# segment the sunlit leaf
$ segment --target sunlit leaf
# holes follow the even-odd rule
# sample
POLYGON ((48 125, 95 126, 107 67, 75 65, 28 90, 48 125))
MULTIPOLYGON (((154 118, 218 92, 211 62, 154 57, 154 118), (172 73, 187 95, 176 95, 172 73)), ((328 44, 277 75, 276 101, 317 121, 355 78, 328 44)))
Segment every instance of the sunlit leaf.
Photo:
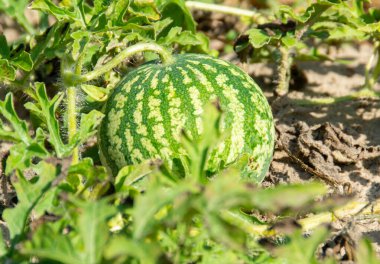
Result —
POLYGON ((24 51, 23 51, 10 61, 15 66, 22 69, 22 70, 29 71, 33 68, 33 62, 30 54, 24 51))
POLYGON ((49 192, 54 192, 56 188, 50 188, 52 183, 56 176, 56 167, 50 164, 44 162, 39 165, 37 178, 32 182, 27 180, 21 172, 18 173, 18 182, 13 184, 19 200, 15 208, 7 208, 3 213, 3 217, 7 224, 10 231, 10 236, 13 243, 21 239, 26 227, 27 220, 33 209, 35 209, 38 205, 40 213, 50 208, 53 205, 51 203, 41 203, 45 199, 49 199, 50 195, 45 195, 49 192), (43 209, 41 206, 43 204, 43 209))
POLYGON ((249 30, 245 33, 249 34, 249 40, 251 44, 254 48, 260 48, 270 43, 271 39, 271 35, 270 37, 264 30, 254 28, 249 30))
POLYGON ((0 59, 0 79, 11 80, 11 81, 15 80, 16 76, 16 71, 10 64, 8 60, 4 59, 0 59))

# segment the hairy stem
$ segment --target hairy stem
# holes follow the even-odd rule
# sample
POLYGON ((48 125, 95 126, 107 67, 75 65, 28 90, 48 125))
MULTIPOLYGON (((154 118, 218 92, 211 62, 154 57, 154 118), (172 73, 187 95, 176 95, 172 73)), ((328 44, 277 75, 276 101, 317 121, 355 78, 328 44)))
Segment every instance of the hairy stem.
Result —
MULTIPOLYGON (((72 140, 77 132, 77 124, 76 97, 76 88, 75 86, 71 86, 67 88, 67 107, 68 133, 68 137, 70 143, 72 140)), ((78 162, 79 160, 79 154, 77 146, 73 151, 72 156, 72 163, 74 164, 78 162)))
POLYGON ((291 76, 291 68, 293 61, 293 57, 294 57, 293 53, 290 48, 284 47, 280 47, 280 61, 278 71, 278 83, 275 91, 278 96, 283 96, 288 93, 290 80, 291 76))
MULTIPOLYGON (((67 90, 67 107, 68 125, 67 123, 68 129, 68 136, 69 142, 71 142, 76 134, 77 132, 77 90, 76 92, 77 87, 75 86, 70 86, 67 90)), ((80 56, 79 55, 78 60, 75 66, 75 74, 80 75, 82 70, 83 60, 84 53, 82 52, 80 56)), ((79 159, 79 148, 77 147, 73 149, 72 158, 72 164, 74 164, 78 163, 79 159)))
MULTIPOLYGON (((278 73, 278 84, 275 93, 279 96, 283 96, 288 93, 289 88, 289 84, 291 76, 291 67, 293 63, 296 51, 296 48, 293 47, 289 48, 285 46, 281 45, 279 49, 281 56, 279 68, 278 73)), ((296 28, 295 36, 298 41, 300 41, 311 26, 316 23, 322 14, 331 6, 326 5, 316 12, 313 17, 304 23, 300 23, 296 28)))
POLYGON ((173 57, 166 49, 159 45, 152 43, 141 43, 129 47, 124 50, 117 55, 111 60, 109 62, 94 70, 93 71, 79 77, 80 78, 74 81, 79 82, 86 82, 94 79, 113 69, 113 68, 117 66, 121 63, 126 59, 138 53, 146 51, 151 51, 157 53, 160 57, 161 60, 164 65, 172 63, 173 57))

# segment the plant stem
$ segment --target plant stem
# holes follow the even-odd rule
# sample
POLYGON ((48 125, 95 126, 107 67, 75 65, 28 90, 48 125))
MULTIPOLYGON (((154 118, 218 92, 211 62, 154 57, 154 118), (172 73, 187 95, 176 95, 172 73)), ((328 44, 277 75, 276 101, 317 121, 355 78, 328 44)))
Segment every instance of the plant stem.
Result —
POLYGON ((277 87, 275 91, 278 96, 283 96, 288 93, 290 80, 291 76, 291 67, 293 63, 293 58, 294 56, 292 50, 286 47, 282 46, 279 49, 281 54, 279 67, 278 72, 278 83, 277 87))
MULTIPOLYGON (((76 88, 75 86, 71 86, 67 88, 67 108, 68 128, 68 138, 70 143, 71 141, 77 132, 77 123, 76 116, 77 118, 76 105, 76 88)), ((78 147, 77 147, 73 149, 72 160, 72 164, 76 164, 79 160, 79 154, 78 147)))
POLYGON ((234 7, 227 6, 215 4, 206 3, 193 1, 186 1, 186 6, 191 9, 196 9, 206 11, 221 13, 231 15, 250 18, 251 19, 256 21, 260 18, 264 18, 260 13, 256 11, 243 9, 234 7))
MULTIPOLYGON (((301 226, 304 232, 308 232, 313 230, 319 226, 325 224, 330 224, 345 218, 357 219, 359 220, 362 218, 368 218, 368 216, 379 215, 380 211, 380 201, 375 201, 373 205, 369 206, 368 207, 368 203, 362 202, 353 201, 331 212, 324 212, 309 216, 298 220, 298 222, 301 226)), ((265 236, 273 236, 282 235, 275 230, 270 228, 272 226, 264 224, 262 225, 256 224, 252 224, 241 218, 239 215, 227 210, 221 212, 223 218, 227 221, 242 228, 246 232, 254 236, 262 237, 265 236)))
POLYGON ((94 70, 93 71, 81 76, 75 81, 80 82, 86 82, 94 79, 113 69, 115 67, 121 63, 126 59, 138 53, 146 51, 151 51, 156 53, 159 55, 162 62, 165 65, 172 63, 174 59, 172 55, 166 49, 159 45, 152 43, 141 43, 129 47, 124 50, 118 54, 111 60, 109 62, 94 70))
POLYGON ((380 74, 380 42, 376 42, 374 46, 375 53, 374 51, 374 53, 371 57, 366 67, 366 75, 365 88, 367 88, 371 90, 373 90, 376 82, 377 82, 378 79, 380 74), (371 73, 371 71, 370 69, 376 56, 376 64, 373 68, 371 73))
POLYGON ((365 82, 364 87, 368 87, 368 89, 371 85, 371 71, 374 60, 376 56, 376 55, 375 51, 371 56, 367 64, 366 63, 365 72, 365 82))
MULTIPOLYGON (((67 90, 67 104, 68 126, 68 138, 70 143, 72 140, 77 132, 77 90, 76 92, 77 87, 75 86, 69 86, 67 90)), ((75 74, 79 75, 80 74, 81 74, 83 62, 83 53, 84 55, 83 51, 79 57, 75 67, 75 74)), ((72 158, 72 164, 75 164, 79 162, 79 149, 80 148, 76 147, 73 149, 72 158)))
MULTIPOLYGON (((283 96, 287 94, 289 90, 289 84, 291 77, 291 68, 297 51, 295 47, 287 47, 280 44, 279 48, 281 56, 279 68, 278 73, 278 85, 275 92, 278 96, 283 96)), ((300 23, 296 28, 295 37, 298 41, 301 41, 305 34, 312 25, 316 23, 322 14, 331 6, 326 5, 316 12, 313 17, 308 20, 304 23, 300 23)))
POLYGON ((325 105, 343 102, 351 101, 357 99, 371 98, 374 99, 380 99, 380 93, 366 87, 364 88, 347 96, 335 97, 320 98, 312 99, 307 99, 295 100, 296 104, 305 106, 310 105, 325 105))

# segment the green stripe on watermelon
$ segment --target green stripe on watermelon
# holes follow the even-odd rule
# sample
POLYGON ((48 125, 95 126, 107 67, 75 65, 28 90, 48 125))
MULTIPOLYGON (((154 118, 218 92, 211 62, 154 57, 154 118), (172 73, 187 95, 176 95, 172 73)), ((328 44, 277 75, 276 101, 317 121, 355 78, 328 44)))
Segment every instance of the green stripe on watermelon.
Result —
POLYGON ((187 54, 175 56, 172 63, 165 65, 150 62, 132 71, 117 85, 105 106, 105 117, 100 127, 99 135, 102 160, 115 176, 123 166, 141 162, 146 159, 161 158, 170 161, 185 154, 179 143, 180 135, 182 128, 193 138, 199 137, 202 131, 202 117, 203 107, 209 102, 218 99, 221 107, 224 112, 224 130, 231 130, 231 135, 211 152, 207 167, 211 174, 216 173, 221 165, 231 164, 244 155, 248 155, 250 160, 243 172, 243 177, 252 179, 256 182, 262 181, 269 166, 273 151, 274 139, 273 119, 269 105, 260 89, 250 77, 238 67, 222 60, 203 55, 187 54))

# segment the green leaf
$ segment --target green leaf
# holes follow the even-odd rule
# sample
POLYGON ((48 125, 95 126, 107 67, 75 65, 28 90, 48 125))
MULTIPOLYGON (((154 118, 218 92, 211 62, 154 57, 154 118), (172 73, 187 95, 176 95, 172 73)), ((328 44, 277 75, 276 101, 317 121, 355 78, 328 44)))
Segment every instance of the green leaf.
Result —
POLYGON ((324 242, 329 236, 329 232, 327 228, 323 227, 315 230, 309 237, 305 238, 303 235, 301 230, 298 230, 292 234, 289 238, 289 242, 283 246, 274 249, 275 255, 283 259, 288 263, 301 263, 316 264, 320 263, 316 257, 316 251, 320 244, 324 242))
POLYGON ((94 0, 94 14, 97 14, 105 10, 109 7, 112 2, 111 0, 94 0))
MULTIPOLYGON (((62 157, 69 151, 68 147, 63 144, 60 134, 60 130, 58 121, 56 117, 56 111, 60 103, 63 98, 63 93, 57 93, 51 101, 47 95, 45 85, 42 83, 36 82, 35 84, 37 104, 33 108, 35 112, 39 108, 39 114, 44 118, 43 122, 44 121, 49 132, 49 139, 48 139, 53 146, 58 156, 58 157, 62 157)), ((30 107, 30 103, 28 106, 30 107)))
MULTIPOLYGON (((47 29, 43 34, 39 36, 34 36, 36 38, 32 40, 38 43, 38 45, 35 45, 30 52, 33 63, 36 63, 40 59, 46 59, 51 56, 49 53, 59 50, 61 41, 63 41, 69 25, 68 23, 56 23, 47 29)), ((65 46, 66 49, 66 43, 65 46)), ((56 56, 56 54, 53 55, 56 56)))
POLYGON ((367 34, 359 28, 354 27, 343 23, 339 23, 327 21, 321 21, 323 22, 318 22, 311 28, 316 32, 312 32, 312 34, 317 36, 322 33, 320 32, 325 32, 326 36, 325 38, 331 40, 357 40, 361 41, 366 39, 370 36, 367 34))
POLYGON ((78 204, 81 211, 77 223, 78 231, 84 243, 83 263, 100 263, 102 256, 103 249, 107 245, 109 236, 107 221, 117 212, 115 207, 108 205, 106 200, 102 200, 94 202, 84 202, 78 204))
POLYGON ((86 52, 86 47, 89 42, 90 38, 89 36, 89 32, 80 30, 81 31, 77 31, 71 34, 71 36, 74 40, 72 54, 72 56, 74 60, 78 60, 82 54, 86 52))
POLYGON ((337 2, 339 3, 342 2, 338 0, 336 1, 319 1, 316 3, 311 4, 305 11, 304 13, 300 15, 301 14, 296 13, 295 9, 290 6, 284 5, 280 6, 280 15, 282 16, 286 14, 287 15, 291 18, 301 23, 305 23, 314 19, 318 17, 323 13, 329 8, 337 2))
POLYGON ((276 188, 272 188, 257 190, 253 198, 255 205, 259 208, 263 210, 276 211, 286 208, 290 207, 295 208, 299 208, 312 201, 318 196, 326 194, 327 190, 326 186, 320 183, 314 182, 316 183, 305 184, 283 185, 276 186, 276 188))
POLYGON ((0 60, 1 58, 6 59, 8 58, 10 54, 10 50, 6 39, 4 35, 0 34, 0 60))
POLYGON ((66 212, 65 215, 69 214, 69 224, 74 229, 67 234, 63 232, 68 219, 63 219, 64 222, 58 221, 55 223, 43 223, 34 234, 30 242, 26 243, 22 250, 23 254, 35 256, 45 260, 50 264, 52 260, 62 263, 76 263, 80 264, 97 263, 103 263, 101 260, 110 235, 108 224, 109 219, 117 213, 116 207, 109 205, 106 199, 98 201, 84 201, 71 197, 71 204, 74 206, 73 211, 66 212))
POLYGON ((380 259, 377 256, 376 252, 371 244, 371 241, 367 239, 364 239, 360 241, 359 246, 357 252, 357 258, 356 263, 359 264, 376 264, 380 263, 380 259))
POLYGON ((195 22, 192 16, 190 11, 186 8, 185 1, 181 0, 156 0, 157 5, 163 19, 166 18, 170 18, 174 22, 170 25, 173 27, 177 26, 182 28, 184 30, 188 30, 194 33, 196 32, 195 22))
POLYGON ((129 165, 122 168, 118 173, 115 179, 115 189, 118 191, 122 191, 128 189, 129 187, 134 185, 150 174, 156 169, 158 169, 156 167, 152 166, 152 162, 148 160, 139 164, 133 165, 129 165))
POLYGON ((6 123, 5 125, 1 119, 0 121, 0 139, 4 141, 11 142, 20 142, 21 140, 19 136, 15 133, 14 132, 6 123))
POLYGON ((78 19, 78 15, 74 12, 70 12, 67 8, 57 6, 49 0, 34 0, 31 5, 30 7, 33 9, 43 11, 41 12, 46 12, 54 16, 60 21, 71 21, 76 20, 78 19))
POLYGON ((36 157, 43 158, 47 157, 49 153, 44 146, 44 141, 45 137, 40 129, 36 130, 36 135, 34 139, 30 138, 28 127, 25 121, 20 120, 14 108, 13 101, 13 97, 11 93, 8 93, 4 101, 0 101, 0 113, 8 122, 10 126, 4 124, 0 121, 1 126, 0 129, 0 138, 3 140, 12 141, 19 144, 17 144, 11 147, 10 154, 7 160, 7 164, 5 172, 7 174, 17 169, 22 170, 30 166, 32 159, 36 157))
POLYGON ((99 166, 95 166, 93 160, 89 158, 84 158, 77 163, 69 167, 69 173, 67 179, 70 184, 75 187, 79 187, 79 186, 83 188, 80 184, 83 179, 85 179, 85 185, 84 187, 88 187, 93 186, 94 183, 97 179, 101 182, 105 182, 107 179, 107 175, 104 167, 99 166), (76 177, 82 174, 83 178, 76 177))
POLYGON ((183 31, 185 32, 181 32, 177 38, 175 39, 174 43, 176 43, 183 46, 190 45, 194 46, 202 44, 202 42, 196 37, 198 36, 189 31, 183 31))
POLYGON ((161 43, 167 45, 171 44, 176 43, 183 46, 189 45, 193 45, 194 46, 202 44, 202 42, 198 39, 197 35, 189 31, 183 31, 182 33, 182 29, 179 27, 172 27, 166 36, 160 39, 158 43, 161 43))
POLYGON ((22 69, 22 70, 29 71, 33 68, 33 62, 30 54, 24 51, 23 51, 10 61, 15 66, 22 69))
POLYGON ((160 39, 160 43, 172 43, 174 42, 176 37, 179 35, 182 30, 182 28, 180 27, 171 27, 170 31, 169 31, 165 37, 160 39))
POLYGON ((6 244, 4 240, 4 237, 3 232, 0 231, 0 258, 4 257, 8 252, 8 250, 6 244))
POLYGON ((13 171, 17 169, 21 171, 28 168, 32 165, 32 158, 44 158, 48 157, 49 153, 44 147, 41 143, 34 143, 34 142, 26 146, 22 143, 14 145, 10 150, 10 155, 6 162, 6 168, 5 172, 7 176, 13 171))
POLYGON ((221 113, 216 106, 210 103, 205 106, 203 116, 203 124, 204 130, 201 136, 196 139, 191 139, 185 134, 182 136, 181 143, 186 151, 187 155, 186 157, 181 157, 181 162, 187 177, 192 177, 196 181, 202 183, 206 183, 208 180, 206 169, 207 165, 214 174, 219 168, 219 164, 207 164, 209 156, 213 154, 212 151, 216 147, 218 142, 222 139, 219 128, 221 119, 221 113))
POLYGON ((7 80, 14 81, 16 77, 16 71, 10 64, 8 60, 4 59, 0 59, 0 80, 3 79, 7 80))
MULTIPOLYGON (((10 124, 15 134, 13 138, 13 139, 17 139, 21 141, 25 144, 28 145, 32 143, 31 136, 30 138, 29 133, 27 125, 25 121, 20 120, 14 108, 13 101, 13 95, 10 93, 8 93, 4 101, 0 101, 0 113, 10 124)), ((5 128, 0 128, 0 132, 2 129, 5 134, 10 131, 4 130, 3 129, 5 128)))
POLYGON ((380 22, 375 22, 377 23, 371 23, 366 25, 359 28, 359 30, 364 32, 373 34, 374 33, 378 33, 380 30, 380 22))
POLYGON ((55 179, 57 171, 55 166, 45 162, 39 164, 38 174, 37 178, 32 181, 28 181, 21 172, 17 172, 18 182, 13 184, 17 194, 18 200, 16 207, 4 209, 3 217, 7 224, 10 231, 10 236, 13 244, 19 241, 24 233, 27 220, 33 209, 37 208, 40 213, 48 209, 52 206, 51 203, 44 203, 45 199, 51 200, 51 196, 47 195, 48 192, 54 192, 56 188, 51 188, 51 182, 55 179), (40 207, 43 203, 44 207, 40 207))
POLYGON ((271 39, 271 36, 265 31, 261 29, 253 28, 246 32, 249 36, 249 40, 251 44, 254 48, 260 48, 270 43, 271 39))
POLYGON ((148 191, 143 195, 138 196, 135 202, 132 215, 134 219, 139 219, 133 222, 133 237, 136 239, 142 239, 151 233, 154 232, 159 222, 154 216, 167 206, 171 204, 187 191, 190 191, 190 186, 180 185, 175 188, 170 189, 159 186, 153 188, 148 191))
POLYGON ((112 9, 112 13, 111 11, 110 18, 118 25, 122 25, 124 22, 124 16, 128 8, 129 2, 130 1, 116 1, 113 8, 112 9))
POLYGON ((57 261, 61 263, 69 264, 78 263, 85 264, 82 262, 80 262, 80 257, 79 253, 75 247, 72 240, 74 240, 68 235, 63 235, 60 230, 56 230, 59 226, 55 226, 44 224, 39 227, 33 235, 32 239, 26 242, 21 250, 24 255, 36 256, 42 259, 47 259, 57 261))
POLYGON ((117 236, 112 239, 107 246, 106 250, 104 254, 105 258, 109 260, 108 263, 123 263, 125 259, 132 257, 140 261, 138 263, 151 264, 157 263, 157 258, 159 257, 159 253, 158 248, 150 243, 145 243, 128 239, 123 236, 117 236))
POLYGON ((70 148, 76 147, 78 145, 85 142, 87 139, 96 133, 96 129, 99 124, 104 116, 105 115, 96 110, 92 110, 90 113, 81 115, 80 127, 78 133, 75 135, 70 143, 70 148))
POLYGON ((82 90, 92 99, 99 102, 103 102, 103 101, 107 100, 109 92, 110 91, 104 88, 92 85, 84 84, 82 84, 81 87, 82 90))
POLYGON ((286 47, 290 48, 293 47, 297 45, 297 39, 295 37, 291 36, 287 36, 289 35, 286 36, 282 38, 281 37, 281 41, 286 47))
POLYGON ((157 38, 164 29, 168 28, 169 25, 173 22, 171 18, 166 18, 158 21, 156 21, 152 24, 154 29, 155 35, 155 39, 157 39, 157 38))
POLYGON ((160 14, 154 2, 155 1, 143 0, 131 0, 129 3, 128 11, 132 14, 138 16, 143 16, 149 19, 150 20, 157 20, 160 18, 160 14))

